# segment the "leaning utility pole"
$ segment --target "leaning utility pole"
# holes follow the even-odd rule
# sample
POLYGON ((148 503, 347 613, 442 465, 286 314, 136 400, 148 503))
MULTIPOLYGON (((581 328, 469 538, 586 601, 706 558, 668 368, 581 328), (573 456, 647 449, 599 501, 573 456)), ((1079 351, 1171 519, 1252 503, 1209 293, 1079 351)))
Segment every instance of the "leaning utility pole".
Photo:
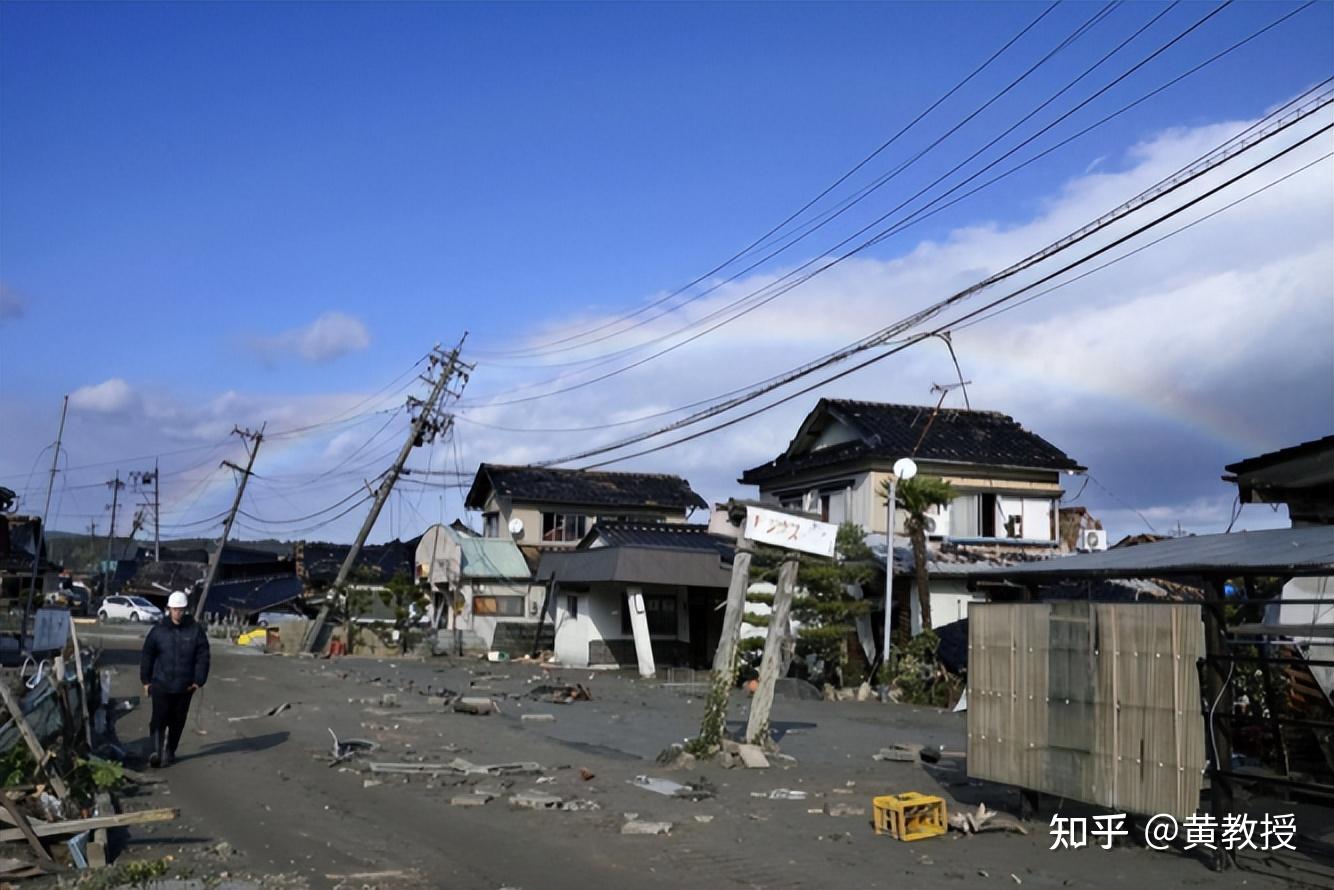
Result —
POLYGON ((252 444, 248 447, 248 461, 244 470, 228 460, 221 463, 241 474, 234 500, 224 525, 223 532, 213 557, 210 561, 204 586, 195 608, 194 615, 197 620, 203 617, 204 608, 223 556, 225 548, 249 478, 262 440, 266 423, 257 433, 246 429, 234 428, 233 433, 252 444))
MULTIPOLYGON (((421 378, 433 387, 424 402, 409 397, 409 408, 420 408, 408 435, 394 463, 383 477, 370 510, 336 577, 333 587, 335 594, 347 582, 360 551, 403 470, 404 465, 413 448, 422 446, 441 434, 448 434, 453 424, 453 416, 439 412, 439 403, 446 394, 456 397, 461 393, 447 389, 449 382, 457 376, 465 385, 473 366, 460 361, 459 357, 467 332, 450 353, 443 353, 438 345, 433 348, 430 358, 431 369, 442 366, 435 380, 426 374, 421 378)), ((316 619, 311 625, 303 642, 303 649, 314 650, 331 607, 327 598, 316 619)))
POLYGON ((67 394, 63 400, 61 417, 54 449, 53 461, 49 476, 45 502, 40 524, 34 537, 33 569, 28 594, 25 601, 20 628, 20 647, 25 653, 28 649, 27 634, 28 619, 31 612, 36 589, 52 490, 57 471, 69 399, 67 394))
POLYGON ((108 579, 107 575, 108 565, 111 561, 115 537, 116 522, 118 506, 118 495, 120 490, 126 486, 120 479, 118 470, 115 478, 105 483, 113 491, 113 500, 109 507, 111 514, 110 526, 107 541, 107 551, 102 573, 102 596, 106 596, 108 592, 108 579))

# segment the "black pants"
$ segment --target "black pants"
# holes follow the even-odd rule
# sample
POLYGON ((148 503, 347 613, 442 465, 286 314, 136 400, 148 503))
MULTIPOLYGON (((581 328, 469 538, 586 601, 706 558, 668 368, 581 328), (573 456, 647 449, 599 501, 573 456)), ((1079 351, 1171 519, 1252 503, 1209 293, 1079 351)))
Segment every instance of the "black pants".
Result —
POLYGON ((179 693, 152 693, 152 710, 150 722, 150 731, 155 733, 166 731, 167 747, 174 755, 187 721, 188 712, 193 692, 187 691, 179 693))

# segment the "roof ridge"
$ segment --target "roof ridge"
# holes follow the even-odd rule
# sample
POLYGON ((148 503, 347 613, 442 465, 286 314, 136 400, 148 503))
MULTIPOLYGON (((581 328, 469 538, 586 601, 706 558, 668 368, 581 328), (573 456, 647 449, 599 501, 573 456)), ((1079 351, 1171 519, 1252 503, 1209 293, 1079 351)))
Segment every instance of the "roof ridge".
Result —
POLYGON ((661 478, 685 481, 684 477, 675 474, 656 472, 591 470, 545 466, 530 464, 502 464, 483 462, 478 468, 524 470, 534 470, 559 473, 576 474, 587 476, 595 476, 599 475, 608 476, 661 478))
POLYGON ((917 410, 947 412, 966 414, 995 416, 1013 420, 1013 416, 991 409, 951 408, 928 405, 918 405, 905 403, 885 402, 845 398, 837 398, 827 397, 826 401, 832 404, 858 405, 885 408, 895 408, 909 410, 917 410))

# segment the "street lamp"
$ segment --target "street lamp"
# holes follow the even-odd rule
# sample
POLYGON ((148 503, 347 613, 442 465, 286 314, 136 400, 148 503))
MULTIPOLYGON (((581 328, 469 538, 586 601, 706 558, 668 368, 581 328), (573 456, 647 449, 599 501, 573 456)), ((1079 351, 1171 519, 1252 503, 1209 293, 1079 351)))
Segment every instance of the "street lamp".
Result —
POLYGON ((887 505, 886 593, 885 600, 884 635, 884 652, 883 663, 887 668, 890 663, 891 640, 893 567, 896 529, 896 487, 899 480, 908 481, 917 474, 917 466, 911 458, 902 458, 894 463, 889 482, 887 505))

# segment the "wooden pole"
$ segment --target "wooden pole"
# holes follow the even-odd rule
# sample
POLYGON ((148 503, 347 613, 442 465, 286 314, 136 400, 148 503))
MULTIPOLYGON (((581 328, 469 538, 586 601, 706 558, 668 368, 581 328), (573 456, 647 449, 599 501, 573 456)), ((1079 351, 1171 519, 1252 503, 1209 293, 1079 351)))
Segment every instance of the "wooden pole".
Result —
POLYGON ((85 739, 91 753, 92 749, 92 717, 93 709, 89 700, 79 640, 75 622, 72 613, 69 617, 70 625, 70 633, 73 647, 76 672, 80 693, 80 700, 85 731, 85 739))
POLYGON ((770 746, 770 719, 775 688, 783 655, 787 627, 799 566, 799 559, 795 552, 787 555, 780 567, 770 616, 766 641, 759 672, 758 684, 752 700, 746 733, 747 740, 753 745, 770 746))
POLYGON ((736 678, 739 633, 743 616, 751 562, 754 551, 752 543, 742 535, 737 541, 720 639, 715 655, 713 671, 698 743, 702 750, 711 751, 719 747, 723 739, 728 701, 736 678))
MULTIPOLYGON (((1234 799, 1231 781, 1221 773, 1231 770, 1233 696, 1228 674, 1223 665, 1227 646, 1225 613, 1221 597, 1222 581, 1211 580, 1206 583, 1206 600, 1201 611, 1204 623, 1206 656, 1205 728, 1211 767, 1210 784, 1211 814, 1222 824, 1226 816, 1232 812, 1234 799), (1224 719, 1215 719, 1220 712, 1224 719)), ((1220 846, 1214 868, 1220 871, 1228 866, 1229 853, 1220 846)))
POLYGON ((194 611, 195 620, 201 620, 204 614, 205 606, 224 554, 225 548, 249 478, 262 440, 266 423, 256 434, 238 429, 232 431, 244 439, 253 439, 253 445, 249 449, 248 461, 244 470, 227 461, 222 462, 240 472, 241 476, 214 558, 210 562, 202 591, 194 611))
POLYGON ((53 789, 62 800, 69 798, 69 790, 63 780, 54 770, 49 768, 47 754, 24 717, 19 703, 15 698, 12 692, 4 682, 0 682, 0 697, 34 758, 38 769, 45 772, 53 789))
POLYGON ((39 570, 54 479, 58 471, 59 458, 67 412, 69 398, 67 394, 63 401, 58 433, 54 448, 53 461, 49 476, 45 502, 40 524, 34 536, 34 552, 32 576, 23 609, 19 631, 19 644, 22 652, 29 652, 27 637, 28 621, 30 617, 39 576, 39 570))
POLYGON ((533 639, 530 656, 536 658, 539 652, 540 640, 546 617, 547 612, 557 595, 559 587, 559 582, 554 573, 547 584, 536 630, 533 639))

